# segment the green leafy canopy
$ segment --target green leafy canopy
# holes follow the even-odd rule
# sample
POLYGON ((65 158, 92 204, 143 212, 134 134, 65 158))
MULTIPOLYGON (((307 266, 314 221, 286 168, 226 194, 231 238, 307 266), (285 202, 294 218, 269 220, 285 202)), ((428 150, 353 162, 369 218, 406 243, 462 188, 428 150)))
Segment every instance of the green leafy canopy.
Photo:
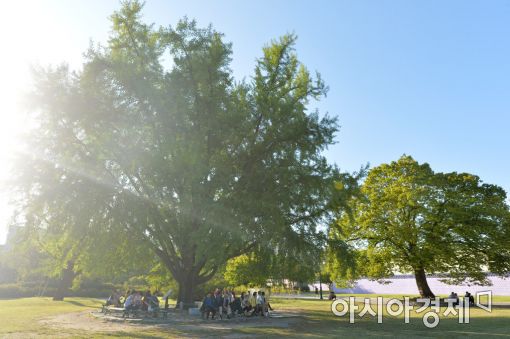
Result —
POLYGON ((509 211, 504 190, 499 186, 483 183, 478 176, 466 173, 446 173, 434 172, 428 164, 420 164, 409 156, 402 156, 399 160, 371 169, 361 188, 362 196, 351 199, 350 204, 353 214, 341 213, 330 235, 332 239, 340 239, 351 245, 344 251, 354 251, 357 262, 353 271, 338 252, 331 251, 330 258, 331 265, 345 268, 336 272, 352 277, 366 276, 372 278, 382 278, 390 276, 395 272, 416 272, 422 270, 428 273, 448 273, 448 282, 487 283, 486 272, 505 274, 510 273, 510 225, 509 211))
POLYGON ((17 179, 14 186, 18 193, 18 205, 29 225, 40 228, 59 227, 71 230, 77 234, 125 234, 119 240, 152 250, 182 287, 180 298, 190 301, 194 286, 208 280, 231 258, 280 241, 315 243, 319 237, 316 225, 324 219, 332 189, 332 181, 337 173, 321 153, 333 140, 337 127, 335 118, 308 111, 309 102, 325 95, 327 88, 318 74, 314 78, 294 53, 295 35, 287 35, 265 46, 250 81, 235 82, 230 67, 232 48, 213 27, 199 28, 194 20, 183 19, 174 27, 156 27, 141 22, 142 4, 129 0, 112 17, 112 33, 106 46, 93 46, 88 50, 82 71, 72 73, 66 66, 38 70, 34 77, 35 88, 29 99, 37 126, 30 137, 29 144, 16 169, 17 179), (169 68, 164 66, 163 59, 171 60, 169 68))

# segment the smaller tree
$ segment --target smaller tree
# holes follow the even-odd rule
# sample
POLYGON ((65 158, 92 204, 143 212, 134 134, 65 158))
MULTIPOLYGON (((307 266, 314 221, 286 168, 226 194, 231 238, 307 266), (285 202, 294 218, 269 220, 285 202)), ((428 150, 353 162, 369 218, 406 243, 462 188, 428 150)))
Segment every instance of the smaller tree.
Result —
POLYGON ((249 286, 258 286, 265 285, 270 275, 269 261, 263 256, 257 256, 253 253, 249 254, 244 254, 229 260, 226 266, 224 276, 226 281, 233 286, 238 286, 242 285, 249 286))
POLYGON ((395 271, 414 273, 419 292, 422 297, 435 297, 426 280, 426 273, 447 273, 446 283, 466 282, 476 284, 487 284, 486 271, 507 275, 510 270, 510 236, 509 211, 504 190, 498 186, 483 183, 478 176, 466 173, 434 173, 428 164, 419 164, 411 156, 403 156, 397 161, 371 169, 361 189, 362 196, 351 198, 350 205, 352 216, 342 211, 330 234, 332 241, 345 241, 349 246, 329 250, 330 266, 344 266, 337 276, 365 276, 377 279, 391 276, 395 271), (344 261, 344 253, 354 254, 346 258, 355 258, 353 262, 344 261))
POLYGON ((228 261, 225 270, 224 277, 229 284, 236 286, 240 285, 255 286, 265 285, 269 281, 277 285, 287 281, 301 283, 309 283, 316 280, 321 267, 321 247, 316 243, 305 242, 303 238, 289 236, 285 239, 278 239, 281 241, 269 241, 266 247, 259 247, 256 251, 236 257, 228 261))

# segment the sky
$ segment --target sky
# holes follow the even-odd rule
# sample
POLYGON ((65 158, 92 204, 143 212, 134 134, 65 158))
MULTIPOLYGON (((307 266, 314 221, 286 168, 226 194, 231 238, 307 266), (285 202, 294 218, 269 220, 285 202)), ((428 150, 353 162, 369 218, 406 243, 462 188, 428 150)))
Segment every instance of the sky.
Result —
MULTIPOLYGON (((198 1, 148 0, 145 5, 143 21, 173 27, 181 17, 195 18, 202 27, 211 24, 233 43, 233 60, 231 66, 236 78, 249 80, 257 57, 261 57, 261 48, 271 40, 289 32, 295 32, 299 37, 296 47, 298 57, 312 71, 319 71, 330 89, 327 98, 310 106, 339 117, 341 128, 334 145, 326 152, 328 159, 346 171, 355 171, 368 162, 372 166, 398 159, 404 152, 420 162, 428 162, 435 171, 471 172, 478 175, 486 182, 500 185, 510 192, 510 132, 510 1, 359 0, 343 1, 269 1, 236 1, 232 0, 198 1)), ((111 28, 108 17, 120 6, 118 1, 108 0, 10 0, 5 0, 0 13, 0 150, 0 181, 8 181, 12 156, 19 148, 22 133, 30 126, 22 106, 22 93, 28 90, 30 82, 29 65, 53 65, 66 62, 74 69, 80 70, 84 52, 91 41, 105 43, 111 28)), ((0 244, 4 241, 11 209, 8 204, 9 192, 4 190, 0 192, 0 244)))

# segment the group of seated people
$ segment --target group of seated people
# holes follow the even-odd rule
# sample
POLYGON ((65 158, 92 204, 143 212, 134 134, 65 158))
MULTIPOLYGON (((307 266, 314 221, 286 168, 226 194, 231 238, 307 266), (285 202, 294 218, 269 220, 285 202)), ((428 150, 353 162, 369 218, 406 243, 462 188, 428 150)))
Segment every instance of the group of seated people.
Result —
MULTIPOLYGON (((232 317, 237 315, 252 316, 269 316, 269 310, 273 310, 266 296, 264 291, 253 292, 251 295, 249 292, 242 292, 240 296, 236 297, 234 290, 224 289, 222 290, 217 288, 215 291, 211 291, 204 299, 200 311, 203 318, 207 319, 211 316, 214 320, 217 314, 221 320, 225 316, 230 319, 232 317)), ((145 311, 154 314, 156 317, 160 308, 158 297, 149 291, 143 292, 135 290, 129 290, 124 296, 120 291, 116 291, 109 296, 106 302, 105 306, 111 306, 120 308, 123 307, 125 312, 145 311)))
MULTIPOLYGON (((459 303, 459 297, 457 293, 453 292, 451 292, 447 299, 449 300, 453 300, 453 305, 458 305, 459 303)), ((474 305, 474 296, 469 292, 467 290, 464 296, 464 300, 468 302, 470 305, 474 305)))
POLYGON ((238 315, 251 316, 269 316, 269 310, 273 310, 266 297, 264 291, 253 292, 253 294, 246 292, 241 293, 240 297, 236 297, 234 290, 223 289, 223 291, 217 288, 214 292, 212 291, 205 296, 200 310, 203 318, 207 319, 211 316, 213 320, 217 314, 222 320, 224 315, 228 318, 238 315))
POLYGON ((125 311, 134 311, 138 310, 152 312, 156 313, 159 309, 159 300, 157 296, 152 294, 148 291, 144 292, 133 290, 127 292, 125 298, 121 293, 116 291, 107 299, 106 306, 124 307, 125 311))

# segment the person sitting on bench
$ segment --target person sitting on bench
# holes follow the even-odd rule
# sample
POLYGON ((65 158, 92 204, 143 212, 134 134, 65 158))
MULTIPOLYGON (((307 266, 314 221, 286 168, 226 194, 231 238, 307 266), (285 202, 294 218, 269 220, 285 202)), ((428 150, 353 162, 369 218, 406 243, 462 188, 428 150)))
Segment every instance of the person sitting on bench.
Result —
POLYGON ((159 300, 156 295, 152 295, 149 291, 147 291, 142 301, 143 301, 144 309, 150 313, 154 314, 156 317, 158 310, 159 312, 159 300))
POLYGON ((252 316, 259 315, 264 316, 263 309, 264 305, 264 301, 261 290, 257 294, 257 292, 252 293, 255 298, 255 307, 253 313, 252 311, 252 316))
POLYGON ((133 303, 136 308, 137 309, 141 309, 143 304, 142 299, 142 293, 140 291, 136 291, 133 298, 133 303))
POLYGON ((232 313, 234 316, 243 314, 243 309, 241 305, 241 300, 243 299, 235 297, 235 294, 233 294, 233 301, 231 304, 231 309, 232 313))
POLYGON ((124 307, 125 311, 131 311, 136 309, 135 302, 134 304, 135 293, 136 293, 133 289, 133 291, 128 292, 128 295, 124 303, 124 307))
POLYGON ((146 291, 143 296, 141 300, 141 310, 144 311, 148 311, 149 303, 149 299, 151 296, 151 295, 150 291, 146 291))
POLYGON ((245 315, 253 309, 252 305, 250 303, 250 297, 249 292, 247 293, 243 292, 241 293, 241 297, 240 299, 242 311, 245 315))
POLYGON ((268 299, 267 299, 264 291, 262 291, 263 308, 263 315, 268 316, 269 316, 269 310, 273 311, 273 310, 270 304, 268 299))
POLYGON ((120 297, 121 297, 119 292, 116 289, 109 297, 106 302, 106 306, 110 306, 119 307, 121 306, 120 297))

